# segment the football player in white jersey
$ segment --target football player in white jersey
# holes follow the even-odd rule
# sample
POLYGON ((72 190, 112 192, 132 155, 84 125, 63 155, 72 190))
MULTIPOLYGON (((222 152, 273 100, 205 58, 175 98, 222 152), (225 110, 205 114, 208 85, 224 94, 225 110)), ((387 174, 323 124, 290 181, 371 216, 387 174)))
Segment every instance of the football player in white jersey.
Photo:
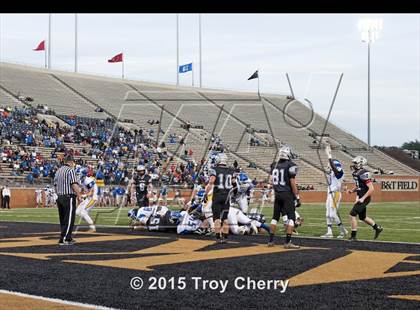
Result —
POLYGON ((232 185, 234 186, 233 194, 232 198, 234 199, 234 203, 237 203, 240 209, 244 214, 248 214, 248 207, 249 205, 248 198, 253 187, 252 181, 244 172, 240 172, 232 181, 232 185))
POLYGON ((83 185, 85 192, 83 195, 85 198, 78 206, 76 210, 76 214, 89 224, 89 232, 95 232, 96 228, 92 219, 89 215, 89 211, 95 206, 98 201, 98 187, 96 183, 94 178, 90 177, 85 177, 83 181, 83 185))
POLYGON ((42 206, 43 199, 42 198, 42 190, 41 188, 37 188, 35 191, 36 197, 36 208, 38 208, 42 206))
POLYGON ((327 174, 328 187, 327 188, 326 213, 327 233, 321 236, 323 238, 333 238, 332 224, 335 222, 340 230, 340 234, 336 238, 343 238, 347 235, 347 231, 342 223, 340 216, 338 211, 341 199, 341 192, 342 182, 344 178, 344 172, 341 163, 337 160, 332 158, 331 149, 329 144, 326 145, 325 151, 328 157, 330 169, 327 174))

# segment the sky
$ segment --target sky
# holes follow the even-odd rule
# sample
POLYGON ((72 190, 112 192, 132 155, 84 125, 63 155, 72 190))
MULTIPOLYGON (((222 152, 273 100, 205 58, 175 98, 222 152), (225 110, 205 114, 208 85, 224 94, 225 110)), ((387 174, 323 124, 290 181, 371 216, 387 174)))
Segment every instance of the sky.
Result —
MULTIPOLYGON (((404 142, 420 138, 420 14, 415 14, 232 14, 202 14, 202 75, 203 87, 244 91, 256 91, 258 82, 246 80, 256 69, 260 70, 260 86, 263 93, 289 94, 285 72, 289 74, 296 98, 302 100, 307 97, 312 103, 316 113, 326 116, 341 73, 343 78, 332 113, 331 121, 364 141, 367 137, 367 45, 362 42, 357 24, 360 18, 379 18, 383 20, 383 28, 378 39, 371 48, 371 140, 373 145, 400 145, 404 142)), ((130 79, 176 84, 176 14, 78 14, 78 54, 79 72, 116 77, 121 75, 121 64, 109 64, 106 60, 123 51, 125 60, 125 76, 130 79)), ((18 63, 40 67, 44 66, 44 53, 31 51, 48 35, 48 14, 0 14, 0 61, 18 63)), ((51 54, 52 69, 74 71, 74 14, 52 14, 51 54)), ((180 14, 180 64, 194 62, 196 87, 199 79, 198 14, 180 14)), ((191 86, 191 73, 181 74, 180 85, 191 86)))

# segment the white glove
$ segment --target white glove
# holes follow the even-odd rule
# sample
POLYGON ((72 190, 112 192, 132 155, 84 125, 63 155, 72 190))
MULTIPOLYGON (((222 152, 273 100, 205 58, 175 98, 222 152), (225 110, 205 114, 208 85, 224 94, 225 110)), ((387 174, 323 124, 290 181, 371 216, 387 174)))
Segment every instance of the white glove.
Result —
POLYGON ((328 159, 332 159, 331 148, 329 144, 325 147, 326 156, 327 154, 328 159))

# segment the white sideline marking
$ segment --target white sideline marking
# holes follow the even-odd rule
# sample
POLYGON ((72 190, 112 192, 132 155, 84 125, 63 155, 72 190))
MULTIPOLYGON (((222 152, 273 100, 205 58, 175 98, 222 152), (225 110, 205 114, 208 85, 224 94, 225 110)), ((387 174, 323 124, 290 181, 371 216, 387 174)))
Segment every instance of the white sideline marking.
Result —
POLYGON ((115 310, 118 308, 112 308, 101 306, 83 303, 69 301, 55 298, 51 298, 23 293, 13 291, 5 290, 0 289, 0 293, 1 293, 18 296, 22 297, 26 297, 45 301, 58 303, 68 305, 81 307, 86 308, 102 310, 115 310))

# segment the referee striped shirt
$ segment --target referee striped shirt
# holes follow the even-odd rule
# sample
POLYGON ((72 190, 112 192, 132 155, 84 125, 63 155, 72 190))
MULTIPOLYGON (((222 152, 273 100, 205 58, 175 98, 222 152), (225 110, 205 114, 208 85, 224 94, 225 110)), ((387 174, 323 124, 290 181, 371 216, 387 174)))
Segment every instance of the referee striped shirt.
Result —
POLYGON ((66 165, 64 165, 58 169, 55 175, 54 180, 54 187, 55 185, 57 195, 74 195, 76 194, 72 188, 71 185, 75 183, 78 183, 76 175, 75 170, 66 165))

